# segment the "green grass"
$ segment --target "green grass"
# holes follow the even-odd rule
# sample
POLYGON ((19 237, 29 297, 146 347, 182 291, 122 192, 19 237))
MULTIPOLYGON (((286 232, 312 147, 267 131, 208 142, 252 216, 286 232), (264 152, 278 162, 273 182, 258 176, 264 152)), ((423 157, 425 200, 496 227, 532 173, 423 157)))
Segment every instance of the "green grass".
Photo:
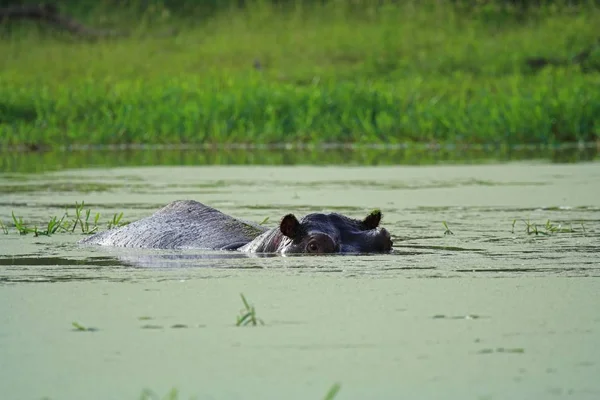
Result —
MULTIPOLYGON (((22 218, 17 216, 12 211, 12 219, 14 227, 20 235, 26 235, 31 233, 35 236, 50 236, 57 233, 73 233, 77 230, 86 235, 95 233, 99 230, 100 213, 97 213, 92 217, 91 209, 85 209, 85 204, 82 200, 81 204, 76 202, 74 210, 74 216, 71 218, 69 214, 69 210, 65 210, 65 212, 59 220, 57 216, 51 217, 44 227, 39 228, 35 224, 32 228, 30 223, 26 223, 22 218)), ((129 222, 122 222, 123 212, 116 214, 106 223, 107 229, 111 229, 125 225, 129 222)), ((9 234, 9 227, 0 220, 0 228, 4 234, 9 234)))
MULTIPOLYGON (((351 2, 331 2, 324 5, 302 6, 301 2, 283 9, 259 1, 245 11, 230 9, 193 25, 190 20, 175 18, 156 8, 133 26, 134 37, 90 42, 21 26, 0 43, 0 147, 120 144, 179 144, 364 143, 547 144, 597 141, 600 135, 600 48, 595 48, 583 64, 567 64, 576 54, 598 41, 596 26, 600 26, 600 7, 588 5, 574 7, 546 6, 521 14, 509 8, 490 5, 466 12, 443 2, 386 2, 381 6, 352 6, 351 2), (530 56, 563 60, 565 64, 533 71, 526 64, 530 56), (173 25, 181 28, 177 36, 157 37, 153 33, 173 25)), ((110 14, 94 19, 92 13, 87 22, 97 26, 126 21, 110 14)))
POLYGON ((90 327, 86 327, 82 325, 77 322, 72 322, 72 325, 74 329, 74 331, 81 332, 94 332, 98 330, 97 328, 90 327))
POLYGON ((324 398, 324 400, 333 400, 337 395, 341 388, 341 385, 338 383, 336 383, 332 385, 332 386, 326 394, 324 398))
POLYGON ((244 309, 240 311, 240 315, 236 317, 236 326, 245 326, 252 325, 250 326, 265 325, 262 319, 256 317, 256 312, 254 306, 249 304, 243 294, 240 294, 244 307, 244 309))
MULTIPOLYGON (((580 230, 573 228, 573 224, 570 222, 568 227, 563 227, 563 225, 559 223, 560 224, 553 223, 548 219, 545 224, 539 225, 535 222, 531 222, 528 220, 522 220, 525 226, 525 232, 529 235, 539 235, 548 236, 559 233, 580 233, 586 236, 586 230, 583 222, 578 223, 581 228, 580 230)), ((518 220, 514 219, 512 225, 511 233, 514 233, 514 229, 517 221, 518 220)))
POLYGON ((442 223, 445 228, 444 235, 454 235, 454 234, 450 229, 446 221, 442 221, 442 223))
POLYGON ((9 229, 8 228, 2 221, 1 219, 0 222, 0 228, 4 234, 8 234, 9 233, 9 229))

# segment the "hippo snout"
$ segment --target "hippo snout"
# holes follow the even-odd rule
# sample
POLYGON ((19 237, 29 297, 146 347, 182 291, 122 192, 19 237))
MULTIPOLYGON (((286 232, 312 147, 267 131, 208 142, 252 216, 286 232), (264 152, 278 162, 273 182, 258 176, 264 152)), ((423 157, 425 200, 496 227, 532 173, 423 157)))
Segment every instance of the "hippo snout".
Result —
POLYGON ((384 228, 378 228, 377 236, 375 240, 375 246, 379 251, 384 252, 391 250, 394 243, 392 241, 392 237, 388 231, 384 228))
POLYGON ((393 245, 393 241, 391 240, 391 236, 389 232, 384 228, 380 228, 380 232, 381 244, 382 251, 386 252, 391 250, 393 245))

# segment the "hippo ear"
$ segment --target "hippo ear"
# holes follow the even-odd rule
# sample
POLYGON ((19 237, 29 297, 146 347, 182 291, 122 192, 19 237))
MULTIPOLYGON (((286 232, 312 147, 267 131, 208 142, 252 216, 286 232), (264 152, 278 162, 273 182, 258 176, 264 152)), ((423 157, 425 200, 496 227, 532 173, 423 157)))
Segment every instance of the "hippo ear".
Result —
POLYGON ((292 214, 288 214, 283 217, 280 224, 280 231, 287 237, 294 239, 298 236, 301 227, 299 222, 296 217, 292 214))
POLYGON ((362 221, 365 227, 365 230, 371 230, 377 228, 379 225, 382 215, 380 210, 374 210, 362 221))

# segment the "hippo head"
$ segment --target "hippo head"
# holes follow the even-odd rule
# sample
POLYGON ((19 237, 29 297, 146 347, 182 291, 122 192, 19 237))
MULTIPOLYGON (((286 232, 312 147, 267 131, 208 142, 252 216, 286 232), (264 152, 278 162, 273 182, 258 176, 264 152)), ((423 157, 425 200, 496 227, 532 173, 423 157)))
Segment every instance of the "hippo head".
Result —
POLYGON ((391 251, 392 243, 389 232, 383 228, 378 228, 382 215, 379 210, 375 210, 362 220, 353 219, 336 213, 325 214, 321 213, 308 214, 299 221, 293 214, 288 214, 282 218, 279 228, 285 239, 281 241, 279 248, 282 254, 301 253, 315 254, 338 253, 362 253, 385 252, 391 251))

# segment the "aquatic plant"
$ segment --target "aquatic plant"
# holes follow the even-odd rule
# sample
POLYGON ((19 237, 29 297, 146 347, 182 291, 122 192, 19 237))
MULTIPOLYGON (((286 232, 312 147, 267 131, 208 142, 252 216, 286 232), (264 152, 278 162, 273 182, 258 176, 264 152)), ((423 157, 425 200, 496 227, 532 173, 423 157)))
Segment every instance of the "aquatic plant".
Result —
POLYGON ((260 319, 256 317, 256 313, 255 308, 248 303, 244 295, 240 293, 241 298, 244 305, 244 309, 240 311, 240 316, 237 317, 236 322, 236 326, 245 326, 250 325, 255 326, 259 324, 264 325, 264 322, 260 319))
MULTIPOLYGON (((563 227, 562 224, 557 224, 553 223, 548 219, 545 224, 541 225, 539 230, 537 224, 528 220, 522 220, 525 225, 525 232, 529 235, 542 235, 547 236, 558 233, 574 233, 579 232, 573 228, 571 224, 567 227, 563 227)), ((586 232, 583 223, 580 223, 582 228, 582 232, 585 236, 586 232)), ((511 232, 514 233, 514 227, 517 220, 513 220, 513 228, 511 232)))
POLYGON ((73 326, 75 331, 84 332, 92 332, 97 331, 97 328, 90 327, 86 327, 77 322, 72 322, 72 326, 73 326))
POLYGON ((56 233, 60 227, 61 227, 63 222, 66 217, 66 213, 59 221, 56 216, 52 217, 48 223, 47 228, 45 232, 46 235, 50 235, 56 233))
POLYGON ((576 231, 570 225, 568 228, 564 228, 561 224, 554 224, 548 219, 544 227, 547 233, 572 233, 576 231))
MULTIPOLYGON (((97 231, 99 227, 98 223, 101 215, 97 212, 92 220, 90 220, 91 214, 91 209, 84 209, 85 203, 82 201, 81 203, 75 202, 75 215, 73 219, 69 219, 69 213, 67 209, 60 219, 56 216, 51 217, 46 225, 46 229, 38 229, 36 224, 32 229, 24 222, 22 217, 18 217, 12 211, 12 219, 15 227, 19 234, 24 235, 32 233, 36 236, 42 235, 47 236, 57 233, 73 233, 79 224, 82 234, 91 234, 97 231)), ((110 229, 128 224, 128 222, 122 222, 123 212, 113 215, 112 219, 108 221, 107 226, 110 229)), ((6 235, 9 233, 8 227, 0 222, 0 226, 6 235)))
POLYGON ((71 228, 71 232, 74 232, 79 222, 82 233, 87 234, 91 234, 95 232, 98 228, 97 223, 101 214, 97 213, 96 214, 93 221, 93 225, 90 227, 89 219, 91 214, 91 210, 89 209, 85 210, 85 220, 82 220, 81 216, 84 211, 84 203, 82 200, 81 204, 76 202, 75 211, 75 218, 73 221, 71 228))
POLYGON ((454 234, 450 229, 446 221, 442 221, 442 223, 445 228, 444 235, 454 235, 454 234))
POLYGON ((341 385, 338 383, 336 383, 329 389, 324 398, 324 400, 333 400, 341 389, 341 385))
POLYGON ((115 213, 113 216, 112 221, 111 219, 108 223, 108 228, 109 230, 115 227, 118 227, 124 225, 120 223, 120 222, 123 216, 123 212, 122 212, 118 214, 115 213))
POLYGON ((22 217, 17 218, 14 213, 14 210, 12 213, 12 217, 15 227, 19 233, 21 235, 25 235, 32 232, 37 232, 37 228, 32 229, 27 227, 23 221, 22 217))

